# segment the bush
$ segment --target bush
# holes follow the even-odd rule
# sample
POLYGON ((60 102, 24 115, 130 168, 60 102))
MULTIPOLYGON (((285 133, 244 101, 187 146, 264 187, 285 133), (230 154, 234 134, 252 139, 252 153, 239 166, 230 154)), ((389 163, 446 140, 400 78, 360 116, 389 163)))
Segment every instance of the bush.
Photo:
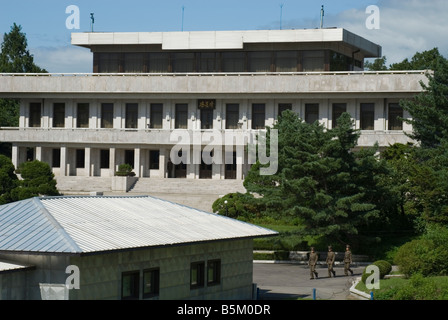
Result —
MULTIPOLYGON (((388 262, 384 260, 379 260, 372 263, 372 265, 378 266, 380 274, 380 279, 384 279, 384 277, 390 273, 392 269, 392 265, 388 262)), ((362 278, 362 282, 365 283, 367 279, 371 274, 372 273, 366 273, 367 267, 366 267, 363 272, 362 278)))
POLYGON ((135 173, 131 170, 133 170, 131 165, 127 164, 121 164, 120 166, 119 164, 118 171, 114 174, 117 176, 135 176, 135 173))

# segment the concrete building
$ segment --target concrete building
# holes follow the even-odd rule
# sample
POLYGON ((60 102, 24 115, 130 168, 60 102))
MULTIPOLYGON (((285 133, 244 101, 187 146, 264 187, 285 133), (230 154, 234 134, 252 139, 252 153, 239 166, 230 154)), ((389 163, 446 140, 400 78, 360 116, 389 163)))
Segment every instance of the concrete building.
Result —
POLYGON ((61 192, 120 191, 114 177, 119 164, 131 163, 137 178, 132 192, 159 194, 190 194, 175 200, 182 202, 204 194, 209 202, 186 203, 211 210, 210 203, 220 195, 243 190, 242 181, 250 168, 244 137, 256 134, 273 125, 283 110, 291 109, 307 122, 318 121, 330 129, 344 110, 350 113, 361 132, 359 146, 371 146, 377 141, 382 148, 397 142, 406 143, 410 139, 404 134, 413 129, 400 119, 409 117, 398 104, 401 99, 411 98, 422 89, 419 81, 427 82, 425 71, 385 72, 363 72, 364 58, 381 57, 381 47, 344 29, 332 29, 193 32, 73 33, 72 44, 90 49, 93 53, 93 74, 0 74, 0 97, 21 99, 20 128, 0 128, 0 140, 13 142, 13 162, 16 166, 29 159, 38 159, 49 163, 55 173, 61 192), (211 152, 206 146, 212 144, 211 133, 221 135, 221 140, 211 152), (179 137, 191 137, 184 149, 177 151, 179 137), (172 161, 173 154, 183 158, 182 164, 172 161), (205 153, 214 159, 212 163, 203 158, 205 153), (199 133, 201 140, 191 138, 199 133))
POLYGON ((99 197, 79 196, 75 197, 59 197, 33 198, 0 206, 0 300, 38 300, 42 299, 89 300, 149 299, 153 300, 226 299, 253 299, 253 238, 276 235, 276 232, 236 220, 146 196, 122 197, 99 197))

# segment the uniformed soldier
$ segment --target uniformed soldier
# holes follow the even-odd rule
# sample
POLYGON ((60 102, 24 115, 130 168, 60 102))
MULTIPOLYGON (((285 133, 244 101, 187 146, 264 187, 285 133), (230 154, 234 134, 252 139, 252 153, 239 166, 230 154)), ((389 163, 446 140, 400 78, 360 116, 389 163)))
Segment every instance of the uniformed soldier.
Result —
POLYGON ((329 245, 328 250, 326 261, 328 268, 328 275, 330 278, 332 274, 333 276, 334 278, 335 276, 335 272, 333 269, 334 264, 335 260, 335 254, 333 251, 331 245, 330 247, 329 245))
POLYGON ((318 254, 315 252, 314 247, 311 247, 311 252, 309 256, 310 275, 310 279, 314 279, 314 275, 317 279, 318 278, 318 274, 315 270, 316 265, 318 260, 318 254))
POLYGON ((351 275, 353 275, 353 271, 350 269, 350 265, 352 262, 352 254, 350 250, 350 246, 348 245, 347 244, 346 249, 343 262, 344 262, 344 272, 347 277, 348 275, 348 271, 350 271, 351 275))

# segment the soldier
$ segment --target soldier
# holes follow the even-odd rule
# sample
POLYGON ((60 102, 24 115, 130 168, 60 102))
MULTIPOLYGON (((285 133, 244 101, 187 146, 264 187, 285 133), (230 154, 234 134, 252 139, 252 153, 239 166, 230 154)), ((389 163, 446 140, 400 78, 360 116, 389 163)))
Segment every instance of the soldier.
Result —
POLYGON ((328 252, 327 256, 326 261, 328 268, 328 276, 331 278, 332 273, 334 278, 335 276, 335 272, 333 269, 334 264, 335 260, 335 254, 332 250, 332 248, 330 245, 328 248, 328 252))
POLYGON ((310 275, 310 279, 314 279, 314 275, 317 279, 318 278, 318 274, 315 270, 318 258, 318 254, 314 251, 314 247, 311 247, 311 252, 309 256, 310 275))
POLYGON ((348 275, 348 271, 350 271, 351 275, 353 275, 353 271, 350 269, 350 265, 352 262, 352 254, 350 250, 350 246, 348 245, 347 244, 344 258, 344 272, 347 277, 348 275))

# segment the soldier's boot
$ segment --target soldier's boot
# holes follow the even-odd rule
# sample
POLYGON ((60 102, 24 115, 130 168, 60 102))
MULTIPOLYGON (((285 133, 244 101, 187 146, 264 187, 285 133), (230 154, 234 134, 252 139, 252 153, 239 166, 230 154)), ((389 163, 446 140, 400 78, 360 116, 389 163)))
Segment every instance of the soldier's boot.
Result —
POLYGON ((316 280, 318 277, 318 273, 316 272, 314 272, 316 280))
POLYGON ((349 270, 350 272, 353 277, 353 272, 350 268, 349 270))
POLYGON ((332 278, 331 277, 331 273, 332 274, 330 270, 328 272, 328 277, 332 278))
POLYGON ((332 274, 333 272, 333 277, 337 276, 336 275, 335 271, 333 269, 332 274))

